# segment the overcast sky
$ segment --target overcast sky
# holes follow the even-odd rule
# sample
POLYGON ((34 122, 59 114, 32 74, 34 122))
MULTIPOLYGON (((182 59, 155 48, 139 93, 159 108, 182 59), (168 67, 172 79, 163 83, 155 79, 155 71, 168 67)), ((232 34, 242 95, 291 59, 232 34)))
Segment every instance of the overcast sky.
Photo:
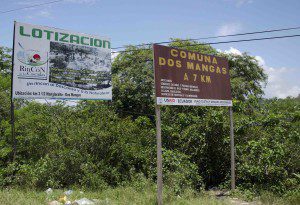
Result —
MULTIPOLYGON (((112 48, 124 45, 161 41, 165 41, 172 37, 181 38, 194 38, 219 35, 223 35, 271 29, 300 26, 300 0, 294 0, 204 0, 153 0, 149 1, 137 0, 66 0, 59 3, 8 13, 0 14, 0 45, 12 47, 13 20, 22 22, 55 27, 102 36, 109 36, 112 40, 112 48)), ((297 96, 300 92, 300 37, 265 41, 235 43, 218 45, 214 47, 223 51, 239 54, 246 51, 257 58, 269 76, 268 84, 265 90, 265 97, 276 97, 297 96)), ((4 11, 45 2, 51 0, 0 0, 1 4, 0 11, 4 11)), ((213 41, 218 41, 244 39, 258 37, 300 34, 300 30, 264 34, 231 38, 221 38, 213 41)))

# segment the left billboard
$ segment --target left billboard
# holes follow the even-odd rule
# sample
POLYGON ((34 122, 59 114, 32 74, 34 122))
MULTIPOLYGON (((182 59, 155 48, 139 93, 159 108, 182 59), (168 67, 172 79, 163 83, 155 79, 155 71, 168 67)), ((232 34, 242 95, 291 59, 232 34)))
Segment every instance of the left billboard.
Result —
POLYGON ((15 22, 14 37, 13 92, 12 98, 39 99, 47 98, 56 99, 91 99, 112 100, 111 68, 111 44, 109 38, 90 35, 54 28, 23 23, 15 22))

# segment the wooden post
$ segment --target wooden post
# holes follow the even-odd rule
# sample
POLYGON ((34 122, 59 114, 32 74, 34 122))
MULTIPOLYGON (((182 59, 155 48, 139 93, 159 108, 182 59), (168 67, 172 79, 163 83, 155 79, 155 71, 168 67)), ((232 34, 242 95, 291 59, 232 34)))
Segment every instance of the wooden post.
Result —
POLYGON ((16 144, 15 129, 15 125, 14 110, 14 102, 12 98, 11 101, 11 132, 13 147, 13 152, 12 161, 14 162, 16 158, 16 144))
POLYGON ((231 156, 231 189, 234 190, 235 188, 235 152, 234 141, 234 137, 233 120, 233 114, 232 107, 229 107, 230 123, 230 140, 231 156))
POLYGON ((13 91, 13 79, 14 61, 14 56, 15 38, 15 32, 16 22, 14 22, 13 38, 13 42, 12 59, 12 63, 11 80, 11 113, 11 131, 13 147, 13 153, 12 160, 15 161, 16 155, 16 143, 17 145, 15 134, 15 121, 14 108, 13 91))
POLYGON ((162 176, 162 148, 161 129, 161 119, 160 106, 158 105, 155 106, 156 116, 156 128, 157 146, 157 203, 158 205, 162 205, 163 204, 162 199, 163 179, 162 176))

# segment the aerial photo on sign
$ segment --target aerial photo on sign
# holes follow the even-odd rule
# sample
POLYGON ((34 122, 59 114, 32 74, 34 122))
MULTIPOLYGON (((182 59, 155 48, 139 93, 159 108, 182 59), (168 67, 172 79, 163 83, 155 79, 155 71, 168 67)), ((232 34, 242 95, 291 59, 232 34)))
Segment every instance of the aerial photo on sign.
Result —
POLYGON ((198 53, 159 45, 154 45, 154 59, 155 79, 156 101, 157 105, 183 105, 206 106, 232 106, 232 102, 230 86, 229 68, 227 59, 226 58, 198 53))
POLYGON ((85 34, 77 33, 59 29, 15 22, 14 49, 13 91, 13 98, 33 98, 37 99, 41 98, 64 99, 93 99, 112 100, 111 70, 111 55, 110 40, 107 38, 102 38, 85 34))

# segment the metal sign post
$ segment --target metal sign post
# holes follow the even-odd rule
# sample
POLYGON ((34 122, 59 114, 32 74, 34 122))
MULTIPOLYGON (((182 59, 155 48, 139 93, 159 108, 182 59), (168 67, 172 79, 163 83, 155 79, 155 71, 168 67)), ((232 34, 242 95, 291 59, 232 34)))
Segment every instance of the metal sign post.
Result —
POLYGON ((231 161, 231 175, 232 181, 231 186, 233 190, 235 187, 235 174, 233 129, 232 108, 232 102, 229 67, 227 58, 206 54, 164 46, 153 44, 153 61, 155 85, 156 114, 157 148, 157 166, 158 204, 162 205, 162 169, 161 132, 160 105, 205 106, 230 106, 230 117, 231 161))
POLYGON ((13 91, 13 79, 14 61, 14 57, 15 39, 15 32, 16 22, 14 22, 13 39, 13 43, 12 60, 12 64, 11 81, 11 131, 13 147, 13 153, 12 160, 15 161, 16 155, 16 145, 15 128, 15 123, 14 108, 13 91))
MULTIPOLYGON (((162 195, 163 189, 163 185, 162 166, 162 148, 161 129, 161 114, 160 105, 157 105, 157 101, 155 99, 155 105, 156 123, 156 132, 157 150, 157 203, 158 205, 162 205, 163 203, 162 195)), ((155 61, 154 52, 153 53, 153 63, 154 73, 155 71, 155 61)), ((153 49, 154 50, 154 45, 152 45, 153 49)))
POLYGON ((234 138, 233 121, 233 114, 232 107, 229 107, 230 123, 230 140, 231 156, 231 189, 234 190, 235 188, 235 153, 234 142, 234 138))
POLYGON ((156 112, 156 128, 157 146, 157 199, 158 205, 162 205, 162 192, 163 187, 162 168, 162 148, 161 129, 161 119, 160 106, 158 105, 157 104, 155 108, 156 112))

